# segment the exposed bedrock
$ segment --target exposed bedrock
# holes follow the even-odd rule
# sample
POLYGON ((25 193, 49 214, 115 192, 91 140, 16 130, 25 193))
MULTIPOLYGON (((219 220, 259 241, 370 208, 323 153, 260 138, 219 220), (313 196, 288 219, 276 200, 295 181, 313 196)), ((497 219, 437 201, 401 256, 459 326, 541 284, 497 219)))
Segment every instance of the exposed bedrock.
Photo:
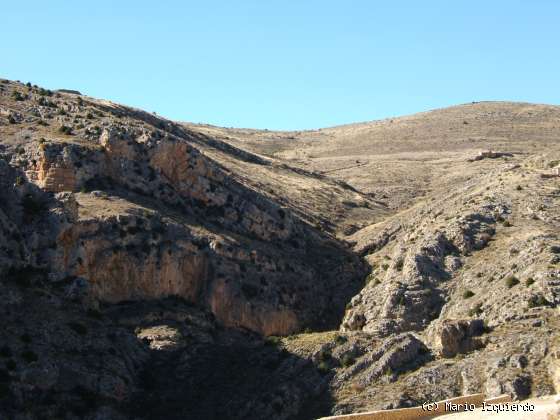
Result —
POLYGON ((465 255, 485 246, 495 231, 495 212, 500 209, 491 207, 481 209, 477 212, 468 212, 461 215, 455 222, 439 227, 430 226, 411 229, 411 233, 402 233, 395 239, 391 254, 386 255, 384 260, 374 268, 367 284, 361 292, 351 300, 341 327, 344 330, 362 330, 385 336, 397 332, 422 330, 438 317, 446 301, 454 273, 462 266, 465 255))
POLYGON ((101 133, 96 147, 44 143, 37 146, 28 145, 25 152, 27 166, 21 167, 30 182, 15 189, 37 188, 50 214, 48 225, 37 226, 35 236, 39 235, 36 255, 41 255, 41 264, 50 270, 54 280, 74 278, 87 284, 87 301, 117 302, 177 295, 210 309, 223 325, 242 327, 265 334, 287 334, 307 328, 325 329, 337 326, 343 314, 345 304, 359 289, 366 270, 365 264, 347 248, 294 216, 289 208, 281 207, 265 196, 227 176, 222 168, 183 139, 170 136, 162 138, 146 133, 136 133, 110 126, 101 133), (43 192, 65 191, 54 197, 43 192), (121 198, 127 200, 125 207, 120 206, 121 198))

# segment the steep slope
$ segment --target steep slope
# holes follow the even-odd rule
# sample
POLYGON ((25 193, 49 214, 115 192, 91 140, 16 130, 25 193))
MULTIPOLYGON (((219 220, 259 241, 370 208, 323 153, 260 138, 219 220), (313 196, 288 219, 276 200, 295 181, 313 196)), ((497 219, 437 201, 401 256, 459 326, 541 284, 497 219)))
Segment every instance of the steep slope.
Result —
MULTIPOLYGON (((15 183, 16 196, 47 207, 65 201, 70 213, 64 221, 57 220, 43 228, 43 242, 30 252, 32 260, 21 262, 50 268, 56 278, 81 277, 90 284, 92 297, 107 302, 178 295, 197 303, 203 303, 226 325, 245 327, 266 334, 284 334, 308 327, 321 328, 335 325, 348 297, 357 290, 365 272, 351 252, 303 220, 289 208, 280 206, 238 177, 231 176, 222 166, 196 148, 207 140, 172 123, 138 111, 70 94, 48 95, 36 88, 4 83, 3 98, 10 98, 4 109, 8 113, 5 133, 6 157, 14 168, 13 174, 5 174, 4 189, 15 183), (51 198, 47 193, 64 192, 75 192, 69 196, 51 198)), ((254 165, 264 165, 257 157, 254 165)), ((347 192, 339 187, 341 196, 347 192)), ((252 158, 247 153, 240 158, 252 158)))
MULTIPOLYGON (((215 326, 242 329, 231 334, 243 354, 243 341, 262 347, 264 342, 246 331, 267 335, 337 327, 348 299, 360 289, 367 266, 348 247, 317 226, 328 225, 328 217, 320 212, 306 213, 297 201, 274 202, 274 196, 230 172, 202 149, 213 150, 248 165, 267 166, 265 160, 185 129, 172 122, 141 111, 71 93, 49 91, 3 80, 0 84, 1 132, 0 190, 2 305, 6 327, 1 334, 6 367, 2 372, 1 408, 3 413, 56 416, 67 411, 83 417, 107 410, 124 413, 135 409, 136 393, 147 394, 142 375, 154 364, 161 363, 142 337, 143 325, 153 329, 153 314, 122 327, 118 309, 114 317, 107 317, 125 302, 142 308, 155 298, 168 308, 172 323, 178 309, 164 299, 178 297, 182 305, 194 304, 215 326), (98 358, 83 357, 88 350, 116 356, 104 368, 98 358), (127 344, 119 344, 123 351, 115 353, 114 344, 122 334, 127 344)), ((313 186, 310 198, 321 194, 321 184, 332 186, 338 201, 357 199, 382 212, 383 208, 347 187, 280 166, 275 172, 313 186)), ((309 396, 297 400, 285 413, 298 412, 309 396)), ((199 336, 198 324, 186 329, 202 344, 209 339, 199 336)), ((209 407, 221 391, 208 395, 209 407)), ((172 363, 166 353, 163 363, 172 363)), ((209 380, 209 390, 217 384, 209 380)))

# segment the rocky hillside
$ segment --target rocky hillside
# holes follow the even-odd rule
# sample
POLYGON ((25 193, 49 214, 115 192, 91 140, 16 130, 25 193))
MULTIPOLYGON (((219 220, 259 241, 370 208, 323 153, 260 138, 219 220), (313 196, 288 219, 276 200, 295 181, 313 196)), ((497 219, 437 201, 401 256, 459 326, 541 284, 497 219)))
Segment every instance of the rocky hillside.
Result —
POLYGON ((0 333, 0 418, 129 419, 240 418, 309 419, 334 413, 409 406, 472 392, 509 393, 517 399, 554 393, 559 354, 558 341, 560 286, 560 178, 552 175, 560 160, 560 111, 558 107, 503 103, 474 104, 379 122, 306 132, 283 133, 180 124, 142 111, 68 91, 51 91, 29 84, 0 80, 0 305, 5 327, 0 333), (505 154, 478 159, 481 147, 501 151, 505 154))

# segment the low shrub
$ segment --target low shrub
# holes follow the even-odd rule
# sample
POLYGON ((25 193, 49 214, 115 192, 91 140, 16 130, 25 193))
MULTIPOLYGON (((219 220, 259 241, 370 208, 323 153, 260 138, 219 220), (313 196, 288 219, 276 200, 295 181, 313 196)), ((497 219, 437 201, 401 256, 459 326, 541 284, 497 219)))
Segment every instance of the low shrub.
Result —
POLYGON ((478 316, 482 314, 482 303, 479 303, 470 309, 468 313, 470 317, 478 316))
POLYGON ((505 283, 508 288, 511 288, 519 284, 519 279, 515 276, 511 275, 507 277, 506 276, 505 283))
POLYGON ((468 299, 474 296, 476 294, 470 290, 465 290, 462 295, 463 299, 468 299))
POLYGON ((528 303, 528 308, 532 308, 537 307, 546 306, 550 305, 550 302, 542 295, 534 295, 529 298, 528 303))
POLYGON ((332 358, 332 354, 330 350, 326 349, 324 349, 320 351, 318 357, 320 361, 327 361, 331 359, 332 358))
POLYGON ((327 373, 329 370, 330 369, 328 363, 322 361, 317 365, 317 369, 322 373, 327 373))
POLYGON ((67 135, 72 135, 73 133, 73 131, 71 127, 65 125, 63 125, 58 128, 59 133, 67 135))
POLYGON ((344 367, 349 367, 353 365, 355 363, 355 359, 349 354, 345 354, 341 359, 341 365, 344 367))
POLYGON ((12 96, 13 99, 17 101, 24 101, 26 99, 24 95, 20 94, 22 93, 18 91, 13 91, 12 96))
POLYGON ((279 346, 281 343, 282 342, 280 337, 274 336, 269 336, 265 338, 265 345, 272 346, 279 346))
POLYGON ((347 338, 347 337, 340 335, 336 335, 335 340, 334 340, 337 345, 340 345, 346 343, 348 339, 347 338))

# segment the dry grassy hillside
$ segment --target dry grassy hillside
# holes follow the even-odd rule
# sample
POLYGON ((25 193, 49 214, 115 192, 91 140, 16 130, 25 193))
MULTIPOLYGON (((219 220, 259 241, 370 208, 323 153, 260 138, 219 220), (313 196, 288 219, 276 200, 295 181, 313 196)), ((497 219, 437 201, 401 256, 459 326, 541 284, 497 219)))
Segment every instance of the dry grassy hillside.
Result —
POLYGON ((497 150, 523 154, 538 152, 558 145, 560 126, 560 106, 504 102, 478 102, 408 116, 310 131, 282 132, 222 128, 209 126, 189 125, 192 129, 221 139, 239 147, 265 156, 284 160, 295 166, 327 175, 333 178, 343 180, 362 192, 371 193, 394 209, 401 209, 408 206, 419 196, 447 189, 476 175, 479 168, 474 168, 465 161, 482 150, 497 150))

